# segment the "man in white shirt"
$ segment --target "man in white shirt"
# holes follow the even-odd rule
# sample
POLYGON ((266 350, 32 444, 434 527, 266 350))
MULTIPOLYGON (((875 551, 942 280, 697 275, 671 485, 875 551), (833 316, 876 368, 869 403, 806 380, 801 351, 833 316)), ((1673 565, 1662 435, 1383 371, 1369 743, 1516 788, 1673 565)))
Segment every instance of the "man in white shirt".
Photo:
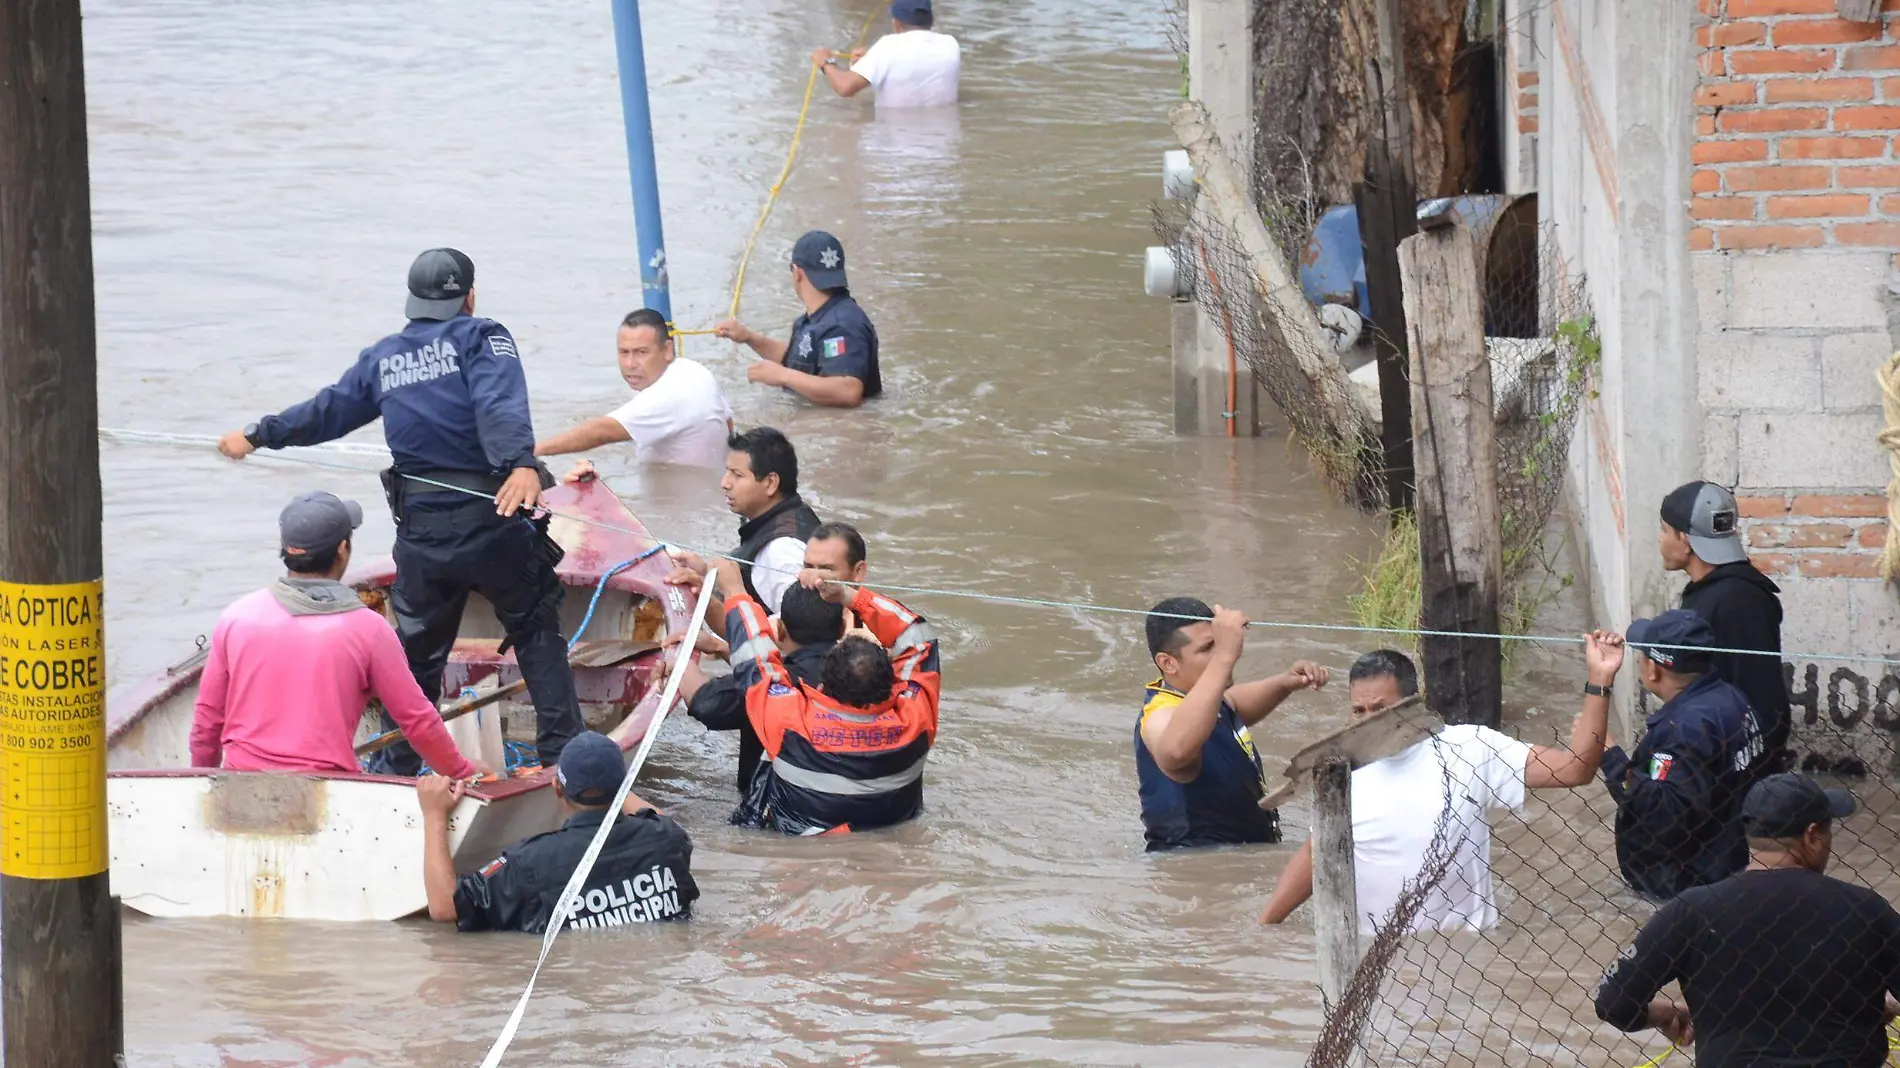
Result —
MULTIPOLYGON (((1397 754, 1352 771, 1351 796, 1357 905, 1362 935, 1392 914, 1405 881, 1418 879, 1442 818, 1453 854, 1446 877, 1429 892, 1411 927, 1415 930, 1483 930, 1498 922, 1490 870, 1490 810, 1520 810, 1528 789, 1575 788, 1592 782, 1606 746, 1609 689, 1624 657, 1623 638, 1600 630, 1585 638, 1588 673, 1583 709, 1572 724, 1568 748, 1532 746, 1480 725, 1453 725, 1397 754)), ((1363 655, 1348 673, 1352 722, 1358 722, 1419 692, 1416 667, 1403 653, 1381 650, 1363 655)), ((1262 924, 1280 924, 1313 893, 1310 840, 1287 864, 1262 913, 1262 924)))
POLYGON ((894 0, 891 4, 892 32, 876 41, 866 52, 854 58, 848 69, 826 48, 813 49, 812 55, 834 92, 849 98, 869 87, 874 90, 878 108, 920 108, 956 105, 960 70, 960 47, 955 37, 933 31, 934 17, 929 0, 894 0))
POLYGON ((605 416, 596 417, 536 443, 535 452, 539 457, 579 452, 617 442, 633 441, 639 460, 718 468, 726 459, 726 441, 731 429, 731 410, 710 370, 694 360, 678 357, 664 317, 650 309, 640 309, 626 316, 617 332, 617 352, 621 375, 635 393, 630 400, 605 416))

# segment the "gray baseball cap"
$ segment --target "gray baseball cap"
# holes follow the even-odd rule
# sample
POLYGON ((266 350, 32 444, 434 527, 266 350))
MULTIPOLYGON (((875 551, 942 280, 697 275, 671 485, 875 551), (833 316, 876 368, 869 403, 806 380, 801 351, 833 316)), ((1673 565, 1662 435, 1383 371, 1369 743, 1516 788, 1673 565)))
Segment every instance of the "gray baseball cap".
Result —
POLYGON ((314 491, 295 498, 280 512, 280 545, 283 552, 294 556, 329 551, 351 536, 364 519, 361 507, 357 502, 343 500, 328 492, 314 491))
POLYGON ((1697 481, 1678 487, 1664 498, 1661 508, 1661 520, 1673 529, 1685 534, 1695 555, 1708 564, 1717 565, 1740 562, 1748 559, 1737 524, 1738 511, 1735 497, 1728 489, 1708 481, 1697 481))
POLYGON ((474 265, 468 256, 454 248, 436 248, 421 253, 411 265, 407 283, 409 294, 405 310, 409 318, 442 321, 452 319, 461 313, 466 298, 474 283, 474 265))

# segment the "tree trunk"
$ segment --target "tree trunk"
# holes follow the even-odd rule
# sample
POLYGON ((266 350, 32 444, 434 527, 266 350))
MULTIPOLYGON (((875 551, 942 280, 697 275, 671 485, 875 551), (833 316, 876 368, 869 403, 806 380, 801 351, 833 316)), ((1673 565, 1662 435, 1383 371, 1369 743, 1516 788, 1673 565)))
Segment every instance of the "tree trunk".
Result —
MULTIPOLYGON (((1366 62, 1377 46, 1372 0, 1255 0, 1256 173, 1263 194, 1312 198, 1325 205, 1352 203, 1352 187, 1365 177, 1369 124, 1376 115, 1377 102, 1368 100, 1365 83, 1366 62)), ((1408 0, 1403 4, 1405 59, 1411 100, 1413 169, 1418 196, 1431 197, 1470 191, 1477 184, 1480 159, 1476 116, 1483 110, 1474 93, 1471 65, 1456 62, 1467 43, 1464 32, 1465 0, 1408 0)))

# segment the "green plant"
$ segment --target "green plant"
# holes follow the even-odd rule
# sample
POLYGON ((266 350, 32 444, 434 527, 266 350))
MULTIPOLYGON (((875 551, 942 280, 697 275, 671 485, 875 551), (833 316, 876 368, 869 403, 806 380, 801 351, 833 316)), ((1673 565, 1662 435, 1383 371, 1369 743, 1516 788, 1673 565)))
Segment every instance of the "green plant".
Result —
MULTIPOLYGON (((1420 618, 1422 582, 1418 529, 1413 513, 1405 512, 1393 517, 1379 552, 1367 563, 1362 590, 1347 597, 1356 625, 1373 628, 1404 630, 1416 629, 1420 618)), ((1394 643, 1407 651, 1416 651, 1416 636, 1393 635, 1394 643)))

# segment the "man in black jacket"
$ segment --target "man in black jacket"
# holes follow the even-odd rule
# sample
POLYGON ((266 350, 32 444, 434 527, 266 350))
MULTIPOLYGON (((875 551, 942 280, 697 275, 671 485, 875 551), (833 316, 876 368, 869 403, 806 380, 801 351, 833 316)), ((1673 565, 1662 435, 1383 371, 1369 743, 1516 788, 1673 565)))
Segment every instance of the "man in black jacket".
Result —
POLYGON ((1729 489, 1700 480, 1681 486, 1665 497, 1661 509, 1660 551, 1665 570, 1686 572, 1690 581, 1683 591, 1680 605, 1708 621, 1718 647, 1757 650, 1773 655, 1714 654, 1714 673, 1742 691, 1755 713, 1763 734, 1764 753, 1751 772, 1757 778, 1789 769, 1790 702, 1780 654, 1782 612, 1777 586, 1750 563, 1737 527, 1737 504, 1729 489))
MULTIPOLYGON (((847 623, 846 609, 826 601, 815 591, 796 584, 785 591, 774 625, 785 668, 796 682, 819 686, 825 655, 845 636, 847 623)), ((740 799, 746 798, 764 749, 746 714, 746 689, 735 674, 709 679, 694 663, 687 664, 679 693, 688 701, 688 714, 712 731, 739 731, 740 737, 737 783, 740 799)))

